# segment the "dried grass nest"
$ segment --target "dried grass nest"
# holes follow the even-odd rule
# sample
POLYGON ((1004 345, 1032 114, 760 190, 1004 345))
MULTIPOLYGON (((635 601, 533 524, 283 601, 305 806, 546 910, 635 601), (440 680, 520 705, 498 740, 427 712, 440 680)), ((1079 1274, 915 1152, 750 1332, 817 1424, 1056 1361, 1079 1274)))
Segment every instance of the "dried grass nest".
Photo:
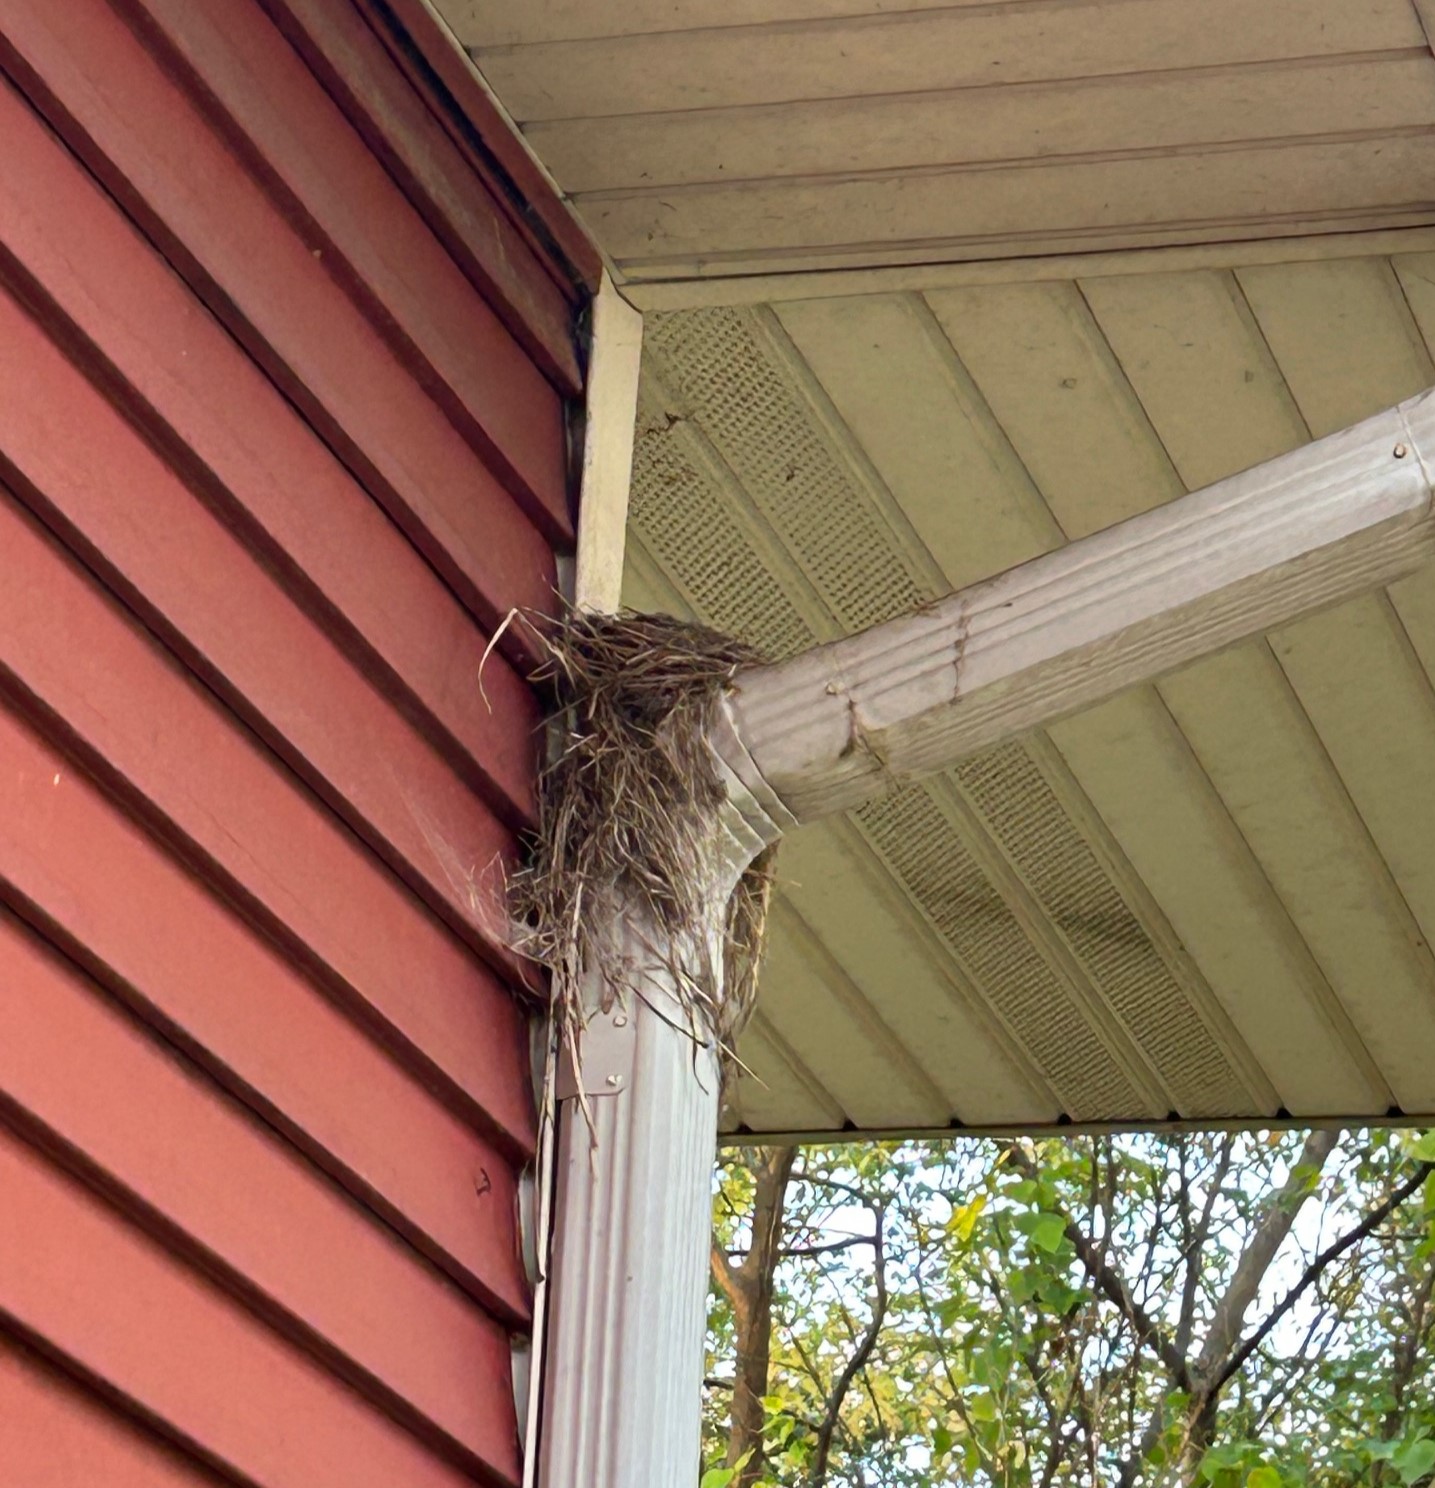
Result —
POLYGON ((728 1068, 733 1044, 753 1007, 776 850, 769 847, 742 875, 727 907, 721 966, 693 962, 692 946, 706 944, 702 875, 694 866, 706 862, 724 792, 704 738, 716 704, 738 669, 765 660, 754 648, 719 631, 671 617, 627 612, 609 616, 571 611, 554 620, 528 620, 546 656, 535 676, 554 693, 557 723, 550 762, 538 781, 538 828, 527 864, 510 878, 509 895, 516 949, 548 970, 558 1034, 579 1064, 583 1027, 594 1009, 584 996, 585 973, 597 971, 604 1010, 635 995, 630 968, 613 951, 610 918, 616 904, 644 909, 659 937, 690 951, 674 969, 676 987, 695 1039, 713 1030, 728 1068))

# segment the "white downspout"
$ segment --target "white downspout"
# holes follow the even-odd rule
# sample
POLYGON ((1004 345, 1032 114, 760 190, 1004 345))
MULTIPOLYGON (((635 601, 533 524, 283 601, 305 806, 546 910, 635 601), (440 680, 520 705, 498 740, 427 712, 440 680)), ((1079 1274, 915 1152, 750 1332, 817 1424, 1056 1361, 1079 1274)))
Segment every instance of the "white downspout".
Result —
POLYGON ((731 804, 714 828, 707 878, 708 946, 668 946, 640 912, 619 905, 612 924, 633 991, 626 1005, 595 1016, 584 1037, 582 1078, 586 1116, 572 1068, 560 1072, 556 1220, 548 1283, 549 1324, 539 1474, 541 1488, 690 1488, 698 1481, 712 1176, 718 1127, 720 1075, 714 1033, 685 1008, 675 978, 719 965, 728 902, 740 873, 783 829, 748 797, 746 814, 731 804))

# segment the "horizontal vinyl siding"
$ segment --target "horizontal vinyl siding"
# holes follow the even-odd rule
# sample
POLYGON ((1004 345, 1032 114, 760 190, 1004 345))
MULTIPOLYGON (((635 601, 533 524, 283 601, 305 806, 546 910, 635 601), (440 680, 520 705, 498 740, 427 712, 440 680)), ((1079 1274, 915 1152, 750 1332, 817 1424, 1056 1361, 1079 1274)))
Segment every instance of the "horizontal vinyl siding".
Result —
POLYGON ((0 18, 0 740, 0 1477, 20 1488, 224 1482, 278 1488, 383 1488, 517 1482, 520 1468, 509 1350, 531 1318, 518 1232, 519 1186, 537 1141, 527 1053, 533 979, 506 948, 500 884, 531 816, 540 706, 525 680, 531 657, 515 628, 478 670, 495 628, 515 605, 548 607, 572 530, 566 434, 582 283, 482 173, 412 74, 411 39, 383 34, 356 0, 10 2, 0 18))

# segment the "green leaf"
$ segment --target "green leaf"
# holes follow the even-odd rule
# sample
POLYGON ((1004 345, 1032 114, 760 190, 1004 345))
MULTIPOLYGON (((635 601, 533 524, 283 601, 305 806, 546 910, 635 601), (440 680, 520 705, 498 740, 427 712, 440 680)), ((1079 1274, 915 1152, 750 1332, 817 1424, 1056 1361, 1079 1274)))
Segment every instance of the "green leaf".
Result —
POLYGON ((1039 1215, 1032 1228, 1030 1237, 1033 1245, 1046 1252, 1053 1253, 1058 1250, 1065 1235, 1065 1221, 1060 1215, 1045 1213, 1039 1215))
POLYGON ((944 1426, 939 1426, 934 1429, 932 1437, 932 1448, 934 1455, 940 1458, 944 1457, 950 1452, 955 1440, 953 1433, 944 1426))
POLYGON ((1406 1485, 1412 1484, 1424 1477, 1435 1467, 1435 1440, 1423 1437, 1408 1443, 1392 1456, 1391 1461, 1406 1485))
POLYGON ((947 1233, 953 1235, 961 1242, 969 1242, 977 1220, 987 1205, 987 1195, 979 1194, 970 1202, 954 1209, 946 1225, 947 1233))
POLYGON ((737 1475, 738 1469, 726 1467, 720 1467, 711 1469, 705 1473, 700 1481, 699 1488, 728 1488, 737 1475))
POLYGON ((1435 1131, 1427 1131, 1414 1141, 1411 1148, 1411 1154, 1417 1162, 1435 1162, 1435 1131))
POLYGON ((1082 1299, 1083 1293, 1059 1280, 1045 1282, 1041 1288, 1041 1299, 1057 1313, 1064 1314, 1074 1308, 1082 1299))
POLYGON ((968 1407, 969 1413, 974 1420, 985 1422, 994 1422, 997 1418, 997 1410, 994 1398, 988 1393, 984 1392, 973 1396, 968 1407))
POLYGON ((1227 1444, 1209 1449, 1202 1458, 1198 1470, 1199 1476, 1208 1480, 1214 1480, 1217 1474, 1228 1468, 1234 1460, 1234 1450, 1227 1444))
POLYGON ((1263 1464, 1253 1469, 1246 1478, 1246 1488, 1283 1488, 1283 1481, 1280 1473, 1274 1468, 1263 1464))

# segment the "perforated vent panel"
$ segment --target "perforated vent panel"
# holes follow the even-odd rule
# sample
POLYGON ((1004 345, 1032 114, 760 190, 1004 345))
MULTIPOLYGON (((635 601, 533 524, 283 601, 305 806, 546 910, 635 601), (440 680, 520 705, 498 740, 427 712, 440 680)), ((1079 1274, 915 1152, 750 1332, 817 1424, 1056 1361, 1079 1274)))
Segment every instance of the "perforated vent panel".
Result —
MULTIPOLYGON (((1113 842, 1093 852, 1031 751, 1015 743, 968 762, 942 788, 962 792, 961 827, 924 786, 865 805, 852 818, 876 862, 929 928, 936 974, 974 987, 1070 1119, 1088 1121, 1219 1115, 1249 1102, 1197 1003, 1211 995, 1187 967, 1172 968, 1105 864, 1123 862, 1113 842), (1011 873, 999 883, 985 865, 1010 864, 1011 873)), ((644 544, 704 619, 737 631, 777 655, 790 654, 829 634, 848 633, 903 612, 934 593, 910 557, 911 531, 891 494, 853 450, 815 379, 766 311, 720 308, 648 317, 645 348, 648 369, 635 462, 632 521, 644 544)), ((873 985, 870 973, 863 989, 879 1015, 884 1000, 903 997, 901 984, 873 985)), ((963 1103, 963 1120, 980 1124, 982 1112, 963 1103)), ((945 1125, 955 1113, 934 1110, 932 1126, 945 1125)), ((781 999, 782 987, 770 984, 762 996, 781 999)))
POLYGON ((668 383, 721 452, 724 461, 846 631, 858 630, 899 614, 932 596, 918 586, 893 548, 890 532, 852 472, 819 430, 813 412, 771 354, 771 336, 776 333, 751 312, 720 308, 651 318, 645 325, 645 337, 668 383))
POLYGON ((674 423, 647 386, 640 399, 630 511, 630 517, 656 560, 668 570, 701 611, 732 632, 756 644, 777 659, 805 649, 815 639, 771 568, 763 563, 716 482, 709 473, 689 431, 674 423))
POLYGON ((852 813, 873 846, 931 920, 971 979, 980 987, 1051 1083, 1066 1110, 1076 1119, 1100 1120, 1138 1109, 1136 1094, 1096 1035, 1072 1006, 1070 997, 922 786, 913 786, 852 813))
POLYGON ((1025 750, 1013 743, 963 763, 953 772, 984 819, 1022 869, 1025 881, 1064 938, 1088 968, 1173 1095, 1176 1108, 1190 1114, 1208 1115, 1239 1108, 1245 1094, 1213 1037, 1142 926, 1056 798, 1040 769, 1025 750))

